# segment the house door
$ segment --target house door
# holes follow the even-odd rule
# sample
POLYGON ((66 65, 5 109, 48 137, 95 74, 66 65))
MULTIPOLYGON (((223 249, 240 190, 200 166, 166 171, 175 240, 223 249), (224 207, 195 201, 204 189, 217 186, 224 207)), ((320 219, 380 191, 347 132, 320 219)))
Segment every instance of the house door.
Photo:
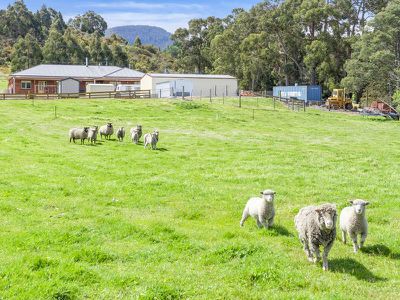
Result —
POLYGON ((38 81, 37 90, 38 93, 46 93, 47 87, 47 81, 38 81))

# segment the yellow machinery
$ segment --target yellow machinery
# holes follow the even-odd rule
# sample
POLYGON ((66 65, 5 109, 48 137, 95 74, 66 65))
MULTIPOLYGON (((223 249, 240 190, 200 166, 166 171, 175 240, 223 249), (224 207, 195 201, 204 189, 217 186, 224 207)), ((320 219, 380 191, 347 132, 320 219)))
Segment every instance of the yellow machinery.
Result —
POLYGON ((352 100, 351 99, 346 97, 345 89, 334 89, 331 97, 328 98, 326 102, 326 106, 330 109, 341 109, 352 110, 353 108, 352 100))

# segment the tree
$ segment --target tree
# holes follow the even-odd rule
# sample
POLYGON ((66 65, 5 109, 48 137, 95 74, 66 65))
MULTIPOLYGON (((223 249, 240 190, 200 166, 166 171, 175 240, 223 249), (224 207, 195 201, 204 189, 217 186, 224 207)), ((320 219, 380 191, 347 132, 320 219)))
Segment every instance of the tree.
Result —
POLYGON ((362 35, 361 39, 354 45, 354 50, 351 59, 347 61, 345 68, 348 76, 342 80, 343 85, 360 97, 364 91, 368 90, 370 95, 380 97, 387 95, 388 99, 396 90, 400 90, 400 0, 392 0, 382 11, 378 13, 368 26, 370 29, 362 35))
POLYGON ((40 46, 37 40, 32 34, 28 33, 24 38, 20 37, 14 45, 13 50, 11 56, 11 71, 13 72, 22 70, 28 68, 32 67, 41 63, 42 58, 42 54, 40 46))
POLYGON ((92 11, 88 11, 83 16, 79 15, 72 19, 67 24, 77 30, 90 34, 96 33, 102 36, 104 36, 107 28, 107 24, 103 18, 99 15, 92 11))
POLYGON ((142 44, 141 40, 139 36, 138 35, 135 39, 134 43, 133 44, 134 47, 138 47, 142 46, 142 44))
POLYGON ((58 63, 68 63, 68 56, 67 45, 61 33, 57 30, 56 26, 52 26, 49 32, 49 36, 44 45, 43 50, 43 59, 45 63, 57 64, 58 63))
POLYGON ((86 56, 88 56, 84 48, 79 41, 83 40, 82 39, 77 31, 71 28, 67 28, 64 33, 63 38, 65 42, 66 47, 67 59, 68 63, 73 64, 82 64, 84 61, 86 56))

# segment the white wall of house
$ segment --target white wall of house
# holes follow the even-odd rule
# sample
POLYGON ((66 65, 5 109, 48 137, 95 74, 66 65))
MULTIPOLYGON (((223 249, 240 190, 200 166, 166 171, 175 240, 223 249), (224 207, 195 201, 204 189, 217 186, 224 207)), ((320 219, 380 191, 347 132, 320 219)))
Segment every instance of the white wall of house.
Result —
POLYGON ((194 97, 209 97, 211 91, 212 97, 233 96, 237 95, 238 86, 238 82, 236 78, 210 78, 200 78, 192 77, 188 76, 187 78, 181 77, 174 77, 170 76, 162 77, 153 77, 147 74, 141 79, 141 90, 151 90, 152 94, 156 97, 159 93, 156 88, 158 84, 169 81, 181 80, 185 80, 192 81, 193 85, 193 91, 192 93, 194 97))

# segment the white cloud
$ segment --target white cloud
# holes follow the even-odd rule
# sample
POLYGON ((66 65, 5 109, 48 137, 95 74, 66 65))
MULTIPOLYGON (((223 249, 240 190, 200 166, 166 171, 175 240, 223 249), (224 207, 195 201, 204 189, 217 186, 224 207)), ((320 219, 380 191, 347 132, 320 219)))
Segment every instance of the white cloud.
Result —
POLYGON ((119 3, 99 2, 90 2, 78 5, 81 7, 99 8, 122 9, 138 9, 145 10, 160 9, 183 10, 181 9, 188 10, 193 10, 204 9, 208 7, 200 4, 193 4, 171 3, 148 3, 132 1, 124 1, 119 3))
POLYGON ((116 12, 110 12, 108 13, 101 13, 102 17, 106 20, 109 28, 118 26, 131 25, 148 25, 157 26, 163 28, 172 33, 179 27, 188 27, 188 22, 192 19, 201 17, 201 15, 195 14, 173 13, 136 13, 126 12, 122 13, 116 12))

